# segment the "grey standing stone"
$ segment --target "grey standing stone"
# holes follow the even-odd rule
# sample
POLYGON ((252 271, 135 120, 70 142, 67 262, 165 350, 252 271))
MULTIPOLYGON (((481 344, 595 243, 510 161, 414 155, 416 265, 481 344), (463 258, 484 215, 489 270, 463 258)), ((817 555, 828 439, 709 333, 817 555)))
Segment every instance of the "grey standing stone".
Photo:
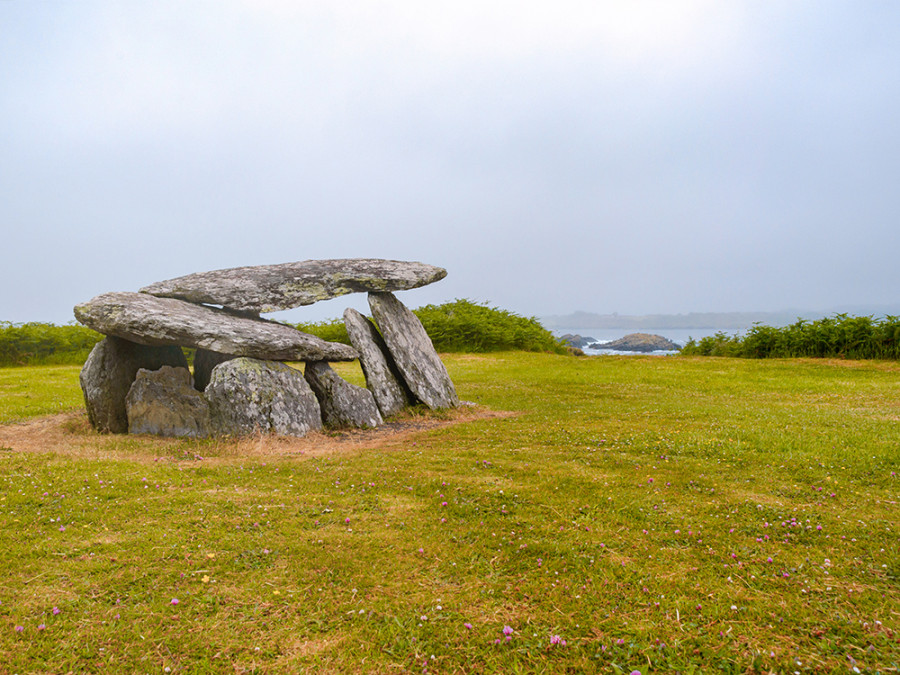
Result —
POLYGON ((126 398, 126 407, 128 419, 128 432, 134 434, 153 434, 163 436, 204 438, 210 435, 210 422, 209 405, 203 395, 193 388, 190 373, 187 368, 165 366, 155 371, 139 369, 126 398))
POLYGON ((360 355, 359 360, 369 389, 372 393, 383 417, 388 417, 397 413, 412 403, 411 397, 383 340, 377 329, 364 315, 352 308, 347 308, 344 312, 343 317, 351 342, 360 355))
POLYGON ((459 400, 449 375, 419 319, 391 293, 370 293, 368 299, 373 315, 388 348, 407 385, 414 395, 431 409, 438 409, 459 406, 459 400))
POLYGON ((383 422, 373 395, 369 390, 349 383, 336 374, 327 362, 306 362, 305 378, 316 395, 319 401, 325 425, 332 428, 354 427, 359 428, 380 426, 383 422))
POLYGON ((322 428, 321 411, 316 397, 299 371, 282 363, 241 357, 224 362, 214 368, 204 394, 210 405, 211 426, 214 434, 243 435, 258 432, 297 436, 322 428))
POLYGON ((139 369, 157 370, 166 365, 187 368, 187 362, 181 349, 176 346, 146 346, 116 337, 106 337, 94 346, 80 373, 80 382, 90 423, 98 431, 116 433, 126 433, 128 429, 126 398, 139 369))
POLYGON ((115 336, 146 345, 176 345, 201 348, 221 353, 270 360, 298 361, 303 360, 349 361, 359 356, 351 346, 328 342, 280 323, 234 315, 225 311, 170 298, 160 298, 141 293, 116 292, 103 294, 75 307, 75 316, 83 324, 103 334, 115 336))
POLYGON ((355 292, 406 290, 426 285, 444 278, 448 272, 442 268, 422 263, 376 259, 339 259, 335 260, 311 260, 273 265, 240 267, 192 274, 151 284, 140 291, 160 297, 178 298, 194 303, 203 303, 252 312, 269 312, 289 309, 355 292))
POLYGON ((200 348, 197 348, 194 356, 193 369, 194 388, 200 392, 204 391, 210 380, 212 370, 221 363, 236 358, 236 356, 212 351, 200 348))

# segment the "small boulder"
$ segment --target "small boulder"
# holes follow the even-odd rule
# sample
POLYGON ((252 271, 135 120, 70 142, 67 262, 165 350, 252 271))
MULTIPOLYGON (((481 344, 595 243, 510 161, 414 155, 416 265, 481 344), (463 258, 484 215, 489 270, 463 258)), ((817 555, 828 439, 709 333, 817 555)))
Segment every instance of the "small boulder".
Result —
POLYGON ((155 370, 167 365, 187 369, 187 362, 181 349, 176 346, 145 346, 117 337, 106 337, 95 345, 82 369, 79 377, 89 420, 93 427, 101 432, 124 433, 128 432, 128 419, 126 405, 126 397, 140 369, 155 370))
POLYGON ((230 435, 245 435, 260 432, 303 437, 309 431, 322 429, 321 411, 317 398, 300 372, 283 363, 242 357, 222 362, 213 369, 205 394, 210 406, 212 433, 230 435))
POLYGON ((326 361, 306 362, 305 378, 319 400, 324 424, 332 428, 352 428, 375 427, 381 425, 383 421, 372 392, 367 389, 349 383, 336 374, 326 361))
POLYGON ((187 368, 164 366, 158 370, 139 369, 126 398, 126 405, 129 434, 153 434, 162 436, 203 438, 210 435, 210 422, 209 405, 204 397, 191 385, 191 375, 187 368))

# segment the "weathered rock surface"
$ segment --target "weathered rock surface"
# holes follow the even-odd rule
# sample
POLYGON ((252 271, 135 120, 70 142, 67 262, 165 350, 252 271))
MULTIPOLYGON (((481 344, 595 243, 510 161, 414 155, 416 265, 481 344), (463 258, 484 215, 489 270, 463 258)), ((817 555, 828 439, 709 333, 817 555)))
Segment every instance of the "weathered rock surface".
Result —
POLYGON ((359 356, 351 346, 327 342, 286 325, 264 320, 235 316, 222 310, 210 308, 171 298, 160 298, 142 293, 114 292, 103 294, 75 307, 75 316, 83 324, 103 334, 116 336, 144 345, 176 345, 201 348, 221 353, 267 360, 318 360, 343 361, 355 359, 359 356))
POLYGON ((375 259, 339 259, 335 260, 311 260, 273 265, 241 267, 193 274, 155 283, 141 289, 142 293, 163 297, 177 298, 191 302, 218 305, 238 310, 261 312, 280 311, 355 292, 408 290, 435 282, 446 276, 446 269, 421 263, 375 259))
POLYGON ((596 349, 604 349, 622 351, 644 352, 646 353, 656 351, 677 351, 681 350, 681 346, 661 336, 657 335, 642 333, 633 333, 625 336, 617 340, 605 343, 599 343, 589 346, 589 348, 596 349))
POLYGON ((457 406, 459 402, 454 386, 426 331, 417 317, 391 293, 370 293, 368 299, 373 315, 391 355, 411 392, 430 408, 437 409, 457 406))
POLYGON ((210 406, 211 427, 214 434, 244 435, 258 432, 297 436, 322 428, 322 418, 318 400, 299 371, 282 363, 241 357, 224 362, 214 368, 204 394, 210 406))
POLYGON ((566 345, 579 349, 582 349, 598 342, 596 338, 582 336, 578 334, 565 334, 558 339, 566 345))
POLYGON ((380 426, 383 421, 372 392, 343 380, 325 361, 306 362, 304 377, 318 398, 322 414, 322 418, 325 425, 332 428, 354 427, 359 428, 380 426))
POLYGON ((125 433, 129 430, 126 406, 126 397, 140 368, 156 370, 166 365, 187 368, 187 362, 181 349, 176 346, 146 346, 116 337, 107 337, 95 345, 80 373, 80 381, 89 420, 94 428, 102 432, 125 433))
POLYGON ((195 351, 193 366, 193 370, 194 388, 198 391, 204 391, 210 380, 212 370, 219 364, 237 357, 233 355, 225 354, 200 348, 195 351))
POLYGON ((388 417, 397 413, 412 403, 411 396, 402 380, 396 365, 376 327, 361 313, 348 307, 344 312, 343 317, 351 342, 360 355, 359 359, 367 384, 383 417, 388 417))
POLYGON ((192 386, 190 373, 187 368, 164 366, 158 370, 139 369, 126 398, 126 405, 129 434, 153 434, 162 436, 203 438, 210 435, 210 416, 209 405, 204 397, 192 386))

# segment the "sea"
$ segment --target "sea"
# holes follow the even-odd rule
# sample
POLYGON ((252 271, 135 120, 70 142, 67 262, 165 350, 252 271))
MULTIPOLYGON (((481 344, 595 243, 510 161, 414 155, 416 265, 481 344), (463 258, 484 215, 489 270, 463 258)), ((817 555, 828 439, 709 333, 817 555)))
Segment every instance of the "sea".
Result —
MULTIPOLYGON (((673 328, 649 328, 615 329, 563 327, 550 330, 557 338, 567 334, 580 335, 587 338, 593 338, 600 343, 605 343, 613 341, 633 333, 644 333, 658 335, 666 338, 679 345, 683 345, 691 338, 697 340, 723 332, 727 335, 741 334, 742 330, 734 329, 702 328, 693 329, 673 328)), ((594 349, 586 348, 582 350, 588 355, 631 355, 642 354, 642 352, 634 352, 603 349, 601 348, 594 349)), ((649 354, 663 356, 679 353, 675 351, 661 351, 653 351, 649 354)))

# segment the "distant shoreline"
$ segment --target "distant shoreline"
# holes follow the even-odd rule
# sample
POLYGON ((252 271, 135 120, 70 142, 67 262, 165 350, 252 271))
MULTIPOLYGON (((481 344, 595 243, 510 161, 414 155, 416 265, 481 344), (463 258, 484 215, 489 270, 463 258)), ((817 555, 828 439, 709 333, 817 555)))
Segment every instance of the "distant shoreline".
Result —
POLYGON ((829 312, 820 312, 804 310, 786 310, 775 312, 695 312, 684 314, 660 314, 638 315, 600 314, 579 311, 566 315, 554 315, 539 318, 543 326, 551 330, 566 327, 577 326, 583 328, 607 330, 628 330, 650 332, 669 329, 690 330, 745 330, 758 323, 775 327, 781 327, 791 325, 800 319, 813 320, 843 312, 855 316, 882 316, 890 314, 900 314, 900 308, 882 307, 844 308, 829 312))

